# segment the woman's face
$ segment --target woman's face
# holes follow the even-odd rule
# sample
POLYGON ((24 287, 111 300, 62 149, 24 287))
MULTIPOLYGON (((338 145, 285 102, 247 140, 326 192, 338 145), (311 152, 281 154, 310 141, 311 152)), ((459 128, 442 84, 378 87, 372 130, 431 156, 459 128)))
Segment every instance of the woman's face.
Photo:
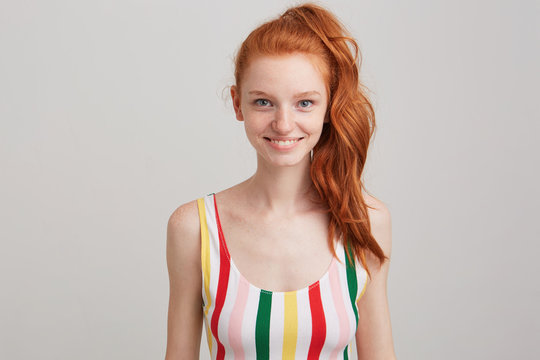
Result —
POLYGON ((244 122, 246 134, 250 142, 257 152, 270 166, 292 166, 304 161, 310 161, 310 152, 319 140, 325 120, 328 96, 324 79, 312 56, 299 53, 276 56, 263 56, 253 59, 243 75, 240 95, 235 85, 230 89, 237 119, 244 122))

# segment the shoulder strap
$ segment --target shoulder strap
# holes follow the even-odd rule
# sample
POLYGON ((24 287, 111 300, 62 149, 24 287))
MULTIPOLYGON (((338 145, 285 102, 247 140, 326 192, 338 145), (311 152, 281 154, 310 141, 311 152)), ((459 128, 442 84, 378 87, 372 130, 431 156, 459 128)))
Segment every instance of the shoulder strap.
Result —
POLYGON ((204 293, 206 295, 204 300, 207 308, 209 304, 208 298, 210 299, 209 287, 210 283, 210 240, 206 213, 208 212, 206 210, 205 197, 197 199, 199 214, 200 223, 201 241, 201 266, 203 279, 204 293))
POLYGON ((198 198, 197 201, 199 213, 201 237, 201 264, 203 287, 203 308, 205 317, 207 334, 206 333, 209 350, 212 352, 212 339, 208 322, 208 318, 207 318, 209 309, 212 304, 212 301, 210 293, 210 243, 205 201, 208 196, 206 197, 198 198))

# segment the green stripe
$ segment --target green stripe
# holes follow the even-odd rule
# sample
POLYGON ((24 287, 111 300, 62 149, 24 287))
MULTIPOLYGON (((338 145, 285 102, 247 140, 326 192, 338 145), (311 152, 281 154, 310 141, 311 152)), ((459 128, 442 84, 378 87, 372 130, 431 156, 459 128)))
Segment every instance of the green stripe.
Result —
MULTIPOLYGON (((347 256, 347 253, 344 246, 344 251, 346 263, 347 282, 348 286, 349 294, 353 310, 355 315, 356 321, 356 329, 358 326, 358 312, 357 307, 355 301, 358 289, 354 255, 351 249, 350 243, 346 246, 348 247, 351 258, 351 262, 347 256)), ((345 349, 343 354, 345 360, 348 360, 348 344, 345 349)))
POLYGON ((346 265, 347 280, 348 286, 350 299, 355 315, 356 320, 356 324, 358 327, 358 312, 357 307, 355 302, 357 294, 358 289, 357 278, 354 255, 351 249, 350 244, 348 244, 349 252, 351 254, 351 258, 352 262, 348 258, 345 251, 346 265))
POLYGON ((272 296, 272 292, 263 290, 261 290, 260 295, 257 314, 255 335, 256 337, 256 352, 257 360, 262 360, 269 359, 269 340, 270 320, 272 296))

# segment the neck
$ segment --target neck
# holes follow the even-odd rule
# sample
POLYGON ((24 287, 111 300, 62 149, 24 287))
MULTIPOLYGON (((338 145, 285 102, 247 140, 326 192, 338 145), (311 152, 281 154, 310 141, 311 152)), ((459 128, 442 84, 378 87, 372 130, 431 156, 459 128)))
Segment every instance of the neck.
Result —
POLYGON ((311 159, 309 153, 301 162, 294 166, 287 166, 273 167, 258 157, 256 173, 248 179, 246 185, 252 206, 258 211, 264 212, 269 216, 292 216, 297 213, 304 211, 311 206, 307 198, 307 195, 312 182, 310 174, 311 159))

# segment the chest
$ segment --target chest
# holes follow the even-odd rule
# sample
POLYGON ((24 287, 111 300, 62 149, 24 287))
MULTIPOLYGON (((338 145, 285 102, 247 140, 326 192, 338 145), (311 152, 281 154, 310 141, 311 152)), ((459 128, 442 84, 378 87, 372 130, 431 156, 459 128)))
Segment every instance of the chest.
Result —
POLYGON ((243 276, 252 284, 260 288, 277 291, 292 291, 309 285, 320 279, 328 269, 332 259, 332 253, 328 243, 328 219, 323 213, 313 213, 291 219, 286 217, 266 219, 240 212, 222 211, 219 215, 220 220, 219 225, 221 229, 224 241, 232 261, 243 276))

